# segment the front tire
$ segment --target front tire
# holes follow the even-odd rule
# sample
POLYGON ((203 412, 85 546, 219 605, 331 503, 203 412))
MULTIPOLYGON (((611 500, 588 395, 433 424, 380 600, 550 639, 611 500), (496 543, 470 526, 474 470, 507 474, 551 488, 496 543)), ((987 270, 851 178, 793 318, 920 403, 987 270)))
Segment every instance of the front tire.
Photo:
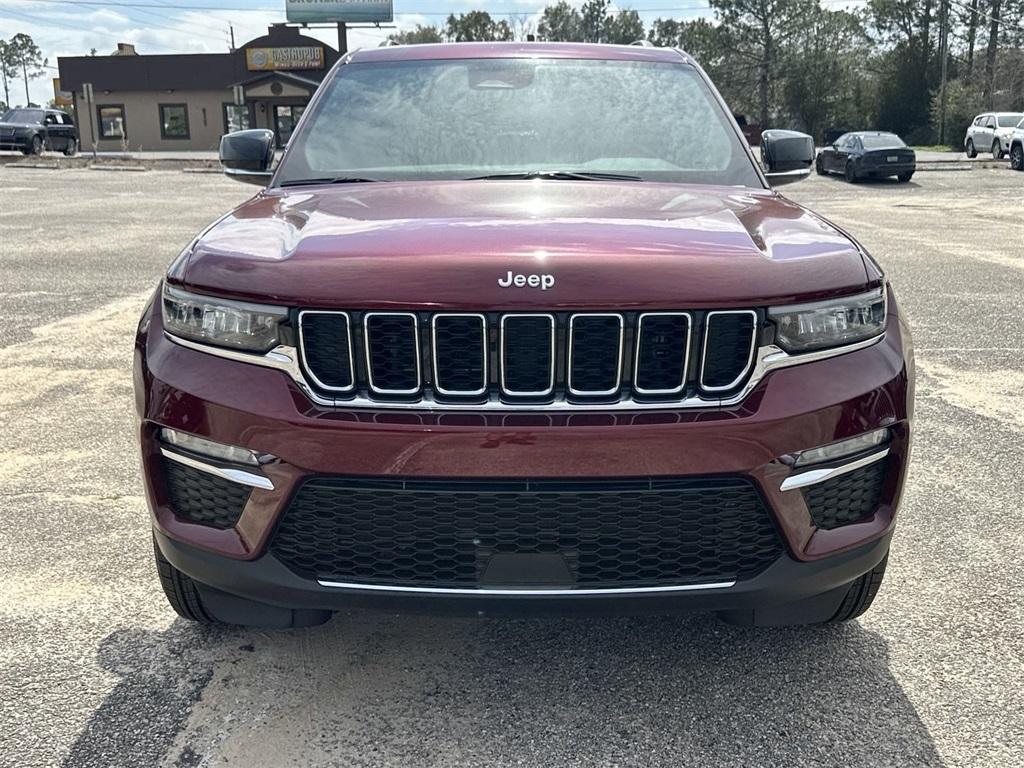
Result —
POLYGON ((78 140, 75 138, 70 138, 68 143, 63 152, 64 155, 68 157, 72 157, 76 155, 78 150, 78 140))
POLYGON ((1024 144, 1018 143, 1011 148, 1010 157, 1010 164, 1012 169, 1019 171, 1024 171, 1024 144))
POLYGON ((852 161, 848 161, 845 167, 844 175, 846 180, 850 183, 857 183, 860 178, 852 161))
POLYGON ((886 571, 888 554, 881 562, 870 571, 854 581, 838 610, 826 623, 840 623, 852 620, 864 614, 871 606, 881 586, 886 571))
POLYGON ((30 142, 23 151, 24 154, 30 156, 38 156, 42 154, 43 150, 43 142, 40 136, 37 135, 32 137, 30 142))
POLYGON ((815 161, 815 170, 817 175, 822 176, 826 175, 826 174, 820 154, 815 161))
POLYGON ((154 540, 154 553, 158 575, 164 593, 173 610, 181 617, 200 624, 211 625, 219 623, 205 608, 200 594, 195 582, 190 578, 172 565, 163 555, 154 540))
POLYGON ((972 139, 968 139, 966 145, 966 156, 971 159, 976 158, 978 153, 972 139))

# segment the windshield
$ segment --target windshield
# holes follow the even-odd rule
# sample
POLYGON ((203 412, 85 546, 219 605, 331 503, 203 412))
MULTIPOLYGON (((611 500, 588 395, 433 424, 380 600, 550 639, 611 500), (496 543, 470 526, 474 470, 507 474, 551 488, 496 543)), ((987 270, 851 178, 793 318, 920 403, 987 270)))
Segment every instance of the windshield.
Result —
POLYGON ((1002 115, 997 117, 998 127, 1003 128, 1011 128, 1016 126, 1021 120, 1024 115, 1018 114, 1011 115, 1002 115))
POLYGON ((762 187, 760 180, 730 121, 696 71, 687 64, 622 61, 506 58, 500 59, 383 62, 346 64, 329 83, 292 141, 276 180, 280 184, 315 178, 345 177, 384 180, 446 179, 556 171, 586 174, 623 174, 648 180, 762 187))
POLYGON ((881 149, 906 146, 905 144, 897 135, 888 133, 883 134, 869 135, 862 136, 862 141, 865 149, 881 149))
POLYGON ((44 110, 28 109, 11 109, 4 113, 0 121, 12 123, 25 123, 29 124, 42 123, 44 115, 44 110))

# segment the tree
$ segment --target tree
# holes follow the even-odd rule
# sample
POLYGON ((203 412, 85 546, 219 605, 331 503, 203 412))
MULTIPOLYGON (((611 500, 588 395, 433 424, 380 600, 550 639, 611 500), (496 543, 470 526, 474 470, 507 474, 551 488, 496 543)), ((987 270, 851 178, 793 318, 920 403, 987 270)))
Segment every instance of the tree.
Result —
POLYGON ((786 74, 782 90, 784 105, 788 114, 797 119, 802 129, 818 140, 822 138, 824 129, 830 125, 867 125, 870 117, 860 112, 853 96, 866 76, 860 65, 866 57, 868 39, 859 16, 843 10, 835 11, 825 10, 815 2, 808 10, 805 22, 801 25, 785 54, 786 74))
POLYGON ((630 44, 638 40, 642 40, 646 34, 643 22, 638 12, 634 10, 621 10, 606 20, 603 42, 617 44, 630 44))
POLYGON ((611 0, 588 0, 581 5, 580 12, 582 40, 585 42, 598 43, 605 41, 606 28, 611 16, 610 12, 611 0))
POLYGON ((578 42, 583 40, 582 31, 582 20, 577 9, 564 0, 544 8, 538 26, 538 32, 541 38, 548 41, 565 42, 578 42))
POLYGON ((457 16, 453 14, 448 17, 445 29, 445 35, 447 39, 456 42, 485 41, 509 41, 513 39, 513 33, 509 24, 505 20, 495 21, 486 11, 473 11, 457 16))
POLYGON ((393 33, 388 36, 389 40, 399 45, 417 44, 440 43, 444 41, 444 37, 435 25, 425 26, 417 24, 414 29, 406 30, 393 33))
POLYGON ((754 60, 757 66, 757 101, 761 126, 766 127, 770 124, 770 107, 775 76, 782 50, 799 27, 808 5, 800 0, 710 0, 710 6, 715 9, 721 23, 733 38, 736 51, 754 60))
POLYGON ((44 68, 48 61, 43 58, 40 50, 32 38, 24 33, 17 33, 6 44, 7 54, 15 69, 20 71, 25 84, 26 102, 30 102, 29 85, 31 80, 43 76, 45 72, 44 68))
POLYGON ((9 42, 0 39, 0 80, 2 84, 4 92, 4 101, 5 109, 11 102, 9 89, 11 80, 17 76, 17 68, 14 61, 13 52, 9 42))

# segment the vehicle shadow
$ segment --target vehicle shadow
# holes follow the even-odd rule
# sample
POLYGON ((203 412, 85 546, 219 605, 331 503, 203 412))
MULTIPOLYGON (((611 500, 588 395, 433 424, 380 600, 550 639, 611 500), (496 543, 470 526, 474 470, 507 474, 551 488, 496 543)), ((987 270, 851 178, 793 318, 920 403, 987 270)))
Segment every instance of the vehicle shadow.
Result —
POLYGON ((457 619, 350 614, 319 628, 275 633, 241 629, 209 631, 179 621, 163 632, 121 631, 109 636, 99 651, 100 661, 121 679, 72 746, 65 766, 201 765, 226 759, 246 765, 624 765, 649 766, 943 765, 929 733, 889 668, 886 640, 856 623, 835 627, 758 630, 730 627, 709 616, 539 620, 457 619))

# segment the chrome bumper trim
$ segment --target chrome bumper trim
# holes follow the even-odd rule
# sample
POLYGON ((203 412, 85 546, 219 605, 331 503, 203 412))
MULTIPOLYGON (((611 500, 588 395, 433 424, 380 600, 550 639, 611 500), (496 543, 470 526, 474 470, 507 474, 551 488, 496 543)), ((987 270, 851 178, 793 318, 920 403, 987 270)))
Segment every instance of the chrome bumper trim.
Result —
POLYGON ((781 490, 785 491, 814 485, 851 472, 876 462, 886 457, 889 453, 889 447, 883 450, 843 465, 829 468, 814 469, 792 475, 784 480, 781 485, 781 490))
POLYGON ((264 476, 237 469, 223 467, 207 463, 185 455, 160 447, 161 454, 166 458, 181 464, 235 483, 265 490, 274 490, 274 486, 270 479, 264 476))
POLYGON ((571 596, 604 595, 608 596, 638 594, 684 592, 711 589, 723 589, 735 586, 736 581, 691 585, 624 588, 585 588, 577 589, 555 588, 548 589, 540 588, 529 589, 515 588, 445 588, 381 585, 372 585, 360 583, 338 582, 327 580, 318 580, 319 585, 324 587, 366 591, 442 595, 499 596, 571 596))
POLYGON ((527 412, 534 413, 579 412, 668 411, 683 409, 729 407, 741 403, 769 372, 797 365, 824 360, 868 348, 882 341, 886 334, 845 346, 792 355, 774 345, 765 345, 756 350, 754 367, 742 389, 728 398, 691 396, 684 399, 652 402, 638 401, 627 395, 615 403, 578 403, 561 398, 548 403, 504 402, 496 395, 481 403, 438 402, 429 392, 417 400, 404 402, 375 400, 362 395, 348 397, 328 398, 317 393, 306 379, 298 362, 298 352, 294 347, 281 345, 262 355, 206 345, 175 336, 165 331, 165 338, 179 346, 231 360, 279 370, 287 374, 310 400, 317 405, 342 409, 353 408, 383 411, 395 410, 429 412, 485 412, 498 413, 527 412))

